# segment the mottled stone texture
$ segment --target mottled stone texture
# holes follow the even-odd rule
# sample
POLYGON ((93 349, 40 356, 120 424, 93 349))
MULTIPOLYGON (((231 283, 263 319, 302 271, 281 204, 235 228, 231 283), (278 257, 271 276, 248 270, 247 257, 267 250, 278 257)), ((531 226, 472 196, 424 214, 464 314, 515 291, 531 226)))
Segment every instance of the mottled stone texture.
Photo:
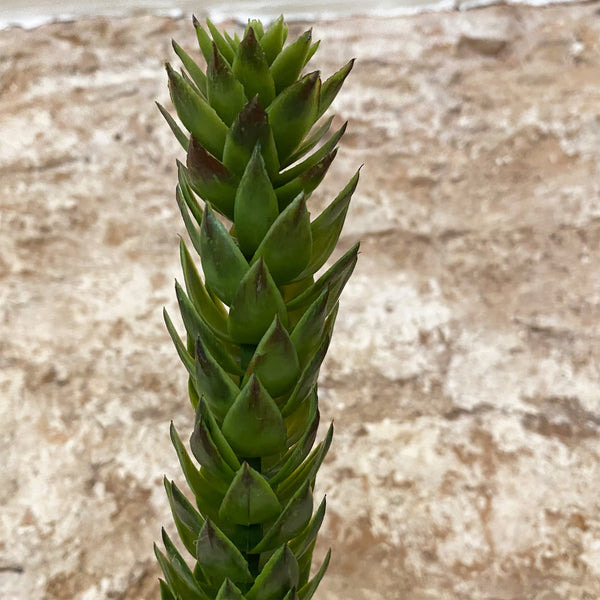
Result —
MULTIPOLYGON (((600 353, 600 3, 544 8, 501 7, 391 19, 358 18, 315 24, 315 36, 324 40, 314 62, 327 75, 353 55, 360 59, 334 109, 351 123, 335 165, 311 203, 315 213, 343 186, 360 163, 366 163, 339 251, 363 239, 360 263, 344 295, 335 335, 321 378, 322 423, 335 420, 337 435, 319 480, 318 493, 327 493, 329 510, 318 553, 333 545, 335 558, 317 597, 332 600, 595 600, 600 597, 600 353)), ((152 542, 170 518, 161 480, 164 473, 181 480, 168 437, 169 419, 188 432, 193 418, 185 397, 185 376, 161 322, 161 305, 174 309, 173 277, 178 276, 177 237, 183 230, 174 200, 176 144, 153 104, 154 98, 169 103, 162 61, 171 56, 170 37, 195 50, 190 22, 138 16, 127 20, 92 20, 0 33, 0 583, 0 597, 7 600, 149 600, 158 596, 152 542)))

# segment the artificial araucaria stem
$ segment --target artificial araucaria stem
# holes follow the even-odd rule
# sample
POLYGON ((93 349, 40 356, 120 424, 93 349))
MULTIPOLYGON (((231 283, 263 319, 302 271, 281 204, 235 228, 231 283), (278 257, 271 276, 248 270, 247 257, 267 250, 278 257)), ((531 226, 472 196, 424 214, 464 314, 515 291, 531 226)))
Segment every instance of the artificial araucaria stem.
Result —
POLYGON ((311 220, 309 198, 329 169, 346 126, 330 134, 331 119, 321 119, 353 66, 351 61, 323 82, 318 71, 303 73, 317 48, 310 29, 286 45, 288 27, 280 17, 265 30, 259 21, 250 21, 241 37, 220 33, 208 19, 205 26, 193 19, 200 50, 207 68, 203 69, 176 42, 172 44, 184 67, 181 73, 167 64, 170 95, 183 129, 163 107, 158 106, 186 153, 185 164, 179 164, 176 198, 193 249, 200 256, 200 271, 186 242, 179 244, 184 284, 176 283, 176 294, 186 334, 183 340, 165 311, 166 325, 188 374, 189 397, 196 417, 188 448, 172 425, 171 438, 195 503, 189 501, 172 480, 164 483, 180 540, 194 562, 192 569, 163 529, 165 551, 155 550, 164 578, 160 584, 162 600, 310 600, 327 568, 330 553, 311 578, 312 554, 325 511, 325 499, 315 505, 312 497, 317 472, 331 444, 333 427, 315 447, 319 419, 317 379, 332 333, 341 293, 357 262, 358 243, 317 278, 336 246, 358 178, 358 171, 321 214, 311 220))

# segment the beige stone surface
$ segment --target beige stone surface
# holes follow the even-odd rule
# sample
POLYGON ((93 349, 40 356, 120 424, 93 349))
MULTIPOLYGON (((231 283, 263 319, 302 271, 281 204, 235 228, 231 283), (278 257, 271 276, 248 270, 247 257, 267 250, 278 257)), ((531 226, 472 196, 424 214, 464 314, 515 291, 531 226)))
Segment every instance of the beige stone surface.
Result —
MULTIPOLYGON (((318 555, 332 545, 335 558, 317 597, 332 600, 597 600, 600 588, 600 2, 545 8, 506 7, 388 19, 356 18, 314 24, 314 33, 323 40, 314 62, 327 75, 353 55, 359 60, 334 109, 351 124, 334 167, 311 204, 316 213, 365 162, 339 251, 363 240, 359 266, 345 293, 332 346, 321 374, 322 422, 336 421, 335 443, 319 478, 318 493, 327 493, 329 507, 318 555)), ((152 543, 170 518, 161 480, 164 473, 181 480, 167 434, 170 419, 184 432, 193 420, 185 395, 185 378, 161 321, 161 306, 174 308, 173 277, 178 277, 177 236, 183 231, 174 200, 176 145, 152 102, 168 102, 162 61, 172 57, 170 37, 195 49, 190 22, 139 16, 124 20, 91 20, 0 33, 0 598, 8 600, 148 600, 158 597, 152 543)))

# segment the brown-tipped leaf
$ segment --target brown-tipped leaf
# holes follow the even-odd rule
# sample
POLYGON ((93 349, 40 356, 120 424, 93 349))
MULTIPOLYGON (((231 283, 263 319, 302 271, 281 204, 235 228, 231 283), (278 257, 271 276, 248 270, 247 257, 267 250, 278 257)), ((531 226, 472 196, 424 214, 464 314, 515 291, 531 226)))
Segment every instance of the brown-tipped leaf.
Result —
POLYGON ((286 427, 280 412, 272 397, 253 374, 241 391, 225 417, 222 428, 224 436, 238 455, 248 458, 271 455, 280 452, 285 448, 286 438, 286 427))
POLYGON ((323 266, 335 248, 345 221, 350 201, 358 183, 359 172, 357 172, 329 206, 311 223, 312 243, 312 249, 311 258, 307 267, 297 278, 302 279, 313 274, 323 266))
POLYGON ((312 248, 312 236, 309 216, 304 195, 300 195, 282 211, 273 224, 258 247, 254 256, 254 261, 261 257, 265 262, 275 282, 279 285, 292 281, 307 265, 310 259, 312 248))
POLYGON ((259 143, 257 143, 240 182, 235 198, 234 221, 236 235, 241 249, 246 257, 252 257, 260 243, 279 214, 278 201, 264 163, 259 143))
POLYGON ((232 221, 234 202, 238 179, 217 159, 208 152, 193 135, 190 141, 186 160, 187 168, 187 181, 192 189, 204 200, 210 203, 220 212, 232 221))
POLYGON ((207 93, 207 80, 205 74, 196 63, 183 49, 175 40, 172 40, 173 49, 179 57, 194 83, 205 97, 207 93))
POLYGON ((260 143, 261 151, 269 177, 274 177, 279 169, 279 160, 267 113, 263 109, 255 95, 252 100, 243 108, 236 118, 227 135, 223 152, 223 163, 234 173, 241 177, 244 172, 257 143, 260 143))
POLYGON ((232 583, 230 579, 226 578, 218 592, 215 600, 245 600, 239 588, 232 583))
POLYGON ((314 189, 320 184, 327 172, 337 153, 337 149, 334 149, 316 164, 298 176, 282 186, 275 189, 281 211, 299 194, 303 192, 307 199, 314 189))
POLYGON ((267 267, 261 258, 252 265, 242 280, 231 304, 228 323, 230 336, 238 344, 258 344, 271 324, 275 315, 279 315, 282 325, 286 325, 287 314, 282 297, 267 267))
POLYGON ((308 361, 321 342, 325 320, 327 316, 328 291, 324 290, 321 294, 304 313, 294 328, 291 335, 291 340, 296 350, 300 364, 304 366, 308 361))
POLYGON ((247 600, 279 600, 285 596, 290 590, 298 585, 299 575, 298 564, 293 554, 286 544, 280 548, 273 554, 257 577, 254 584, 246 594, 247 600))
POLYGON ((321 89, 319 106, 317 118, 323 115, 326 110, 328 109, 340 90, 345 80, 352 68, 354 63, 354 59, 352 59, 347 64, 326 80, 323 84, 321 89))
POLYGON ((292 311, 310 305, 325 289, 329 290, 328 304, 327 313, 336 304, 345 285, 353 271, 357 261, 360 244, 358 242, 348 251, 310 287, 292 300, 287 304, 288 310, 292 311))
POLYGON ((305 63, 307 54, 311 43, 312 35, 312 30, 307 30, 293 42, 285 47, 277 56, 274 60, 270 68, 271 73, 275 84, 276 92, 279 94, 282 90, 296 81, 300 74, 305 63))
POLYGON ((205 577, 216 587, 220 587, 226 578, 241 583, 251 582, 253 578, 248 568, 248 563, 241 553, 226 535, 207 519, 198 540, 196 558, 205 577))
POLYGON ((207 204, 203 217, 200 235, 200 239, 202 266, 206 281, 206 286, 216 294, 223 302, 230 305, 237 292, 241 282, 249 269, 248 264, 241 251, 223 225, 215 216, 207 204))
POLYGON ((234 477, 224 498, 219 511, 219 516, 222 521, 226 521, 241 525, 249 525, 261 523, 274 519, 281 513, 282 508, 275 494, 263 476, 257 471, 244 462, 234 477))
POLYGON ((183 77, 173 70, 171 66, 167 64, 167 71, 169 79, 169 88, 172 100, 178 115, 184 125, 200 142, 210 153, 221 158, 227 132, 227 127, 216 112, 193 88, 183 77))
POLYGON ((310 482, 306 482, 304 486, 297 491, 279 515, 275 522, 267 531, 262 540, 251 552, 257 553, 275 549, 282 544, 287 542, 304 529, 311 519, 313 506, 313 496, 310 482))
POLYGON ((275 97, 275 86, 264 51, 256 38, 253 27, 249 27, 236 53, 232 66, 233 72, 243 85, 248 99, 257 95, 262 107, 268 107, 275 97))
POLYGON ((231 125, 239 112, 248 102, 243 86, 240 82, 234 75, 229 64, 223 57, 214 43, 213 46, 213 53, 207 69, 207 93, 209 102, 227 125, 231 125))
POLYGON ((272 103, 267 110, 275 142, 281 162, 285 160, 297 147, 316 121, 318 109, 320 86, 319 72, 314 72, 307 75, 283 91, 272 103))
POLYGON ((196 338, 195 357, 195 380, 197 393, 200 397, 204 396, 213 413, 218 420, 222 421, 230 407, 239 393, 239 389, 226 372, 222 368, 207 350, 200 337, 196 338))
POLYGON ((248 373, 254 373, 267 390, 271 396, 275 398, 287 392, 295 382, 299 372, 299 366, 298 357, 289 335, 277 316, 259 343, 248 367, 248 373))

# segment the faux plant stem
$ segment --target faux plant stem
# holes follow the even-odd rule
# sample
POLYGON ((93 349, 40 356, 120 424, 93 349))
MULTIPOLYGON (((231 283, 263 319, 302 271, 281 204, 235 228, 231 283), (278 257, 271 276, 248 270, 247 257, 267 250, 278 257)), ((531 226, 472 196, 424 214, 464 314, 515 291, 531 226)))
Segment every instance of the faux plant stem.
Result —
POLYGON ((337 243, 358 178, 358 172, 316 219, 311 216, 309 198, 329 169, 346 126, 331 134, 332 119, 321 119, 352 68, 352 61, 323 81, 318 71, 303 73, 318 46, 309 30, 287 44, 288 27, 281 16, 265 30, 259 21, 250 21, 242 37, 220 32, 208 19, 205 27, 194 18, 199 47, 207 67, 203 70, 176 42, 172 44, 184 67, 181 73, 167 65, 170 94, 181 125, 162 107, 158 106, 186 154, 185 164, 179 164, 176 199, 193 248, 200 258, 200 271, 186 242, 179 243, 184 284, 176 283, 176 294, 186 334, 183 340, 165 310, 165 322, 188 376, 189 399, 195 412, 195 425, 187 447, 172 424, 171 438, 194 503, 171 480, 164 481, 178 534, 189 556, 184 558, 163 529, 164 552, 154 548, 165 579, 159 580, 162 600, 310 600, 328 567, 330 553, 311 578, 312 554, 325 511, 325 498, 315 507, 313 492, 317 472, 331 444, 333 427, 315 447, 319 420, 317 380, 330 341, 342 291, 357 262, 358 243, 318 277, 337 243))

